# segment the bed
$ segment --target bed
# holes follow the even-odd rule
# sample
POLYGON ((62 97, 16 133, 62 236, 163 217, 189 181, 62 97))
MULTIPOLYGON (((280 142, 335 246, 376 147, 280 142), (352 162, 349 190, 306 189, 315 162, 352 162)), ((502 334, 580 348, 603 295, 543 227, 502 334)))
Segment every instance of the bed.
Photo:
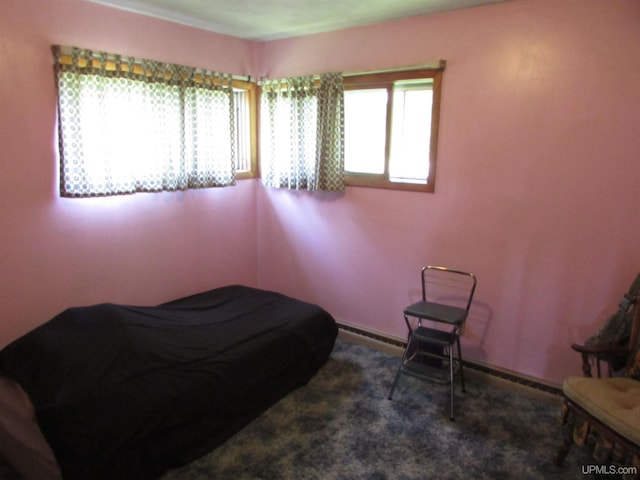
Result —
POLYGON ((71 308, 0 350, 0 398, 2 414, 11 418, 0 419, 0 439, 5 446, 4 454, 26 478, 44 475, 69 479, 155 479, 168 469, 185 464, 215 448, 289 392, 309 381, 331 354, 338 329, 332 316, 320 307, 273 292, 242 286, 228 286, 179 299, 153 308, 110 304, 71 308))

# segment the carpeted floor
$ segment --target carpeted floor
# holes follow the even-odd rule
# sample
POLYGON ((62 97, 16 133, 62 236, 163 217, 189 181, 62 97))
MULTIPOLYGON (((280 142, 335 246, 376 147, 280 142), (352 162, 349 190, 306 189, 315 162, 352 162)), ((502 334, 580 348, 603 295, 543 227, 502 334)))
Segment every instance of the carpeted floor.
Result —
POLYGON ((449 421, 448 386, 436 385, 403 375, 391 402, 386 398, 400 358, 367 347, 339 340, 327 365, 305 386, 292 393, 212 453, 182 468, 168 472, 162 480, 241 479, 307 479, 311 480, 350 479, 542 479, 586 479, 581 468, 592 463, 585 449, 573 446, 562 469, 556 468, 551 461, 561 440, 560 399, 526 387, 510 388, 507 381, 487 381, 485 376, 467 374, 467 393, 456 390, 456 421, 449 421))
MULTIPOLYGON (((551 461, 561 439, 561 427, 559 422, 560 400, 555 396, 505 381, 466 371, 467 393, 462 393, 456 384, 456 421, 449 421, 448 386, 433 384, 402 375, 392 401, 386 398, 400 358, 358 344, 338 340, 329 362, 307 385, 290 394, 213 452, 181 468, 167 472, 161 480, 256 479, 274 480, 427 479, 587 479, 582 470, 594 463, 585 448, 573 446, 562 469, 556 468, 551 461)), ((15 478, 7 468, 0 468, 0 479, 15 478)))

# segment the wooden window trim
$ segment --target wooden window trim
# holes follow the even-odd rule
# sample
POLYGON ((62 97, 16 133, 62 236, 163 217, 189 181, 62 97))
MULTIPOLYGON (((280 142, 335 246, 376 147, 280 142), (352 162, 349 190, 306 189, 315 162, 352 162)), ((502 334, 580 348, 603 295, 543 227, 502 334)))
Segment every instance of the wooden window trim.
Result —
POLYGON ((248 96, 249 106, 249 114, 250 122, 249 126, 250 140, 250 170, 243 172, 236 172, 236 179, 240 180, 245 179, 249 179, 258 177, 258 129, 257 125, 258 97, 258 87, 255 82, 233 79, 232 86, 246 91, 248 96))
POLYGON ((430 154, 429 163, 428 182, 423 184, 390 181, 389 176, 389 164, 390 148, 392 100, 388 101, 385 150, 385 170, 383 174, 358 173, 345 171, 345 185, 353 186, 427 192, 431 193, 435 192, 436 174, 437 146, 440 112, 443 65, 437 68, 430 68, 366 74, 350 75, 344 77, 345 90, 355 90, 379 88, 386 88, 391 91, 394 81, 427 78, 433 78, 433 99, 431 121, 430 154))

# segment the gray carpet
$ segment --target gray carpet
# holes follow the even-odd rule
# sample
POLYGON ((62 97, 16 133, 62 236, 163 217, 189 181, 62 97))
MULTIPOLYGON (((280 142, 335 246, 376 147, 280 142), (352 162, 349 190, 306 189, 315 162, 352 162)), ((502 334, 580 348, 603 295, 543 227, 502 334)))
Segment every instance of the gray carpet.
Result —
MULTIPOLYGON (((439 479, 584 479, 593 477, 583 474, 583 468, 594 463, 586 449, 574 445, 561 469, 556 468, 551 461, 561 440, 561 427, 559 422, 560 402, 558 398, 524 387, 512 388, 510 383, 467 372, 467 393, 462 393, 456 384, 456 422, 449 421, 448 386, 436 385, 403 375, 391 402, 386 398, 400 359, 365 346, 338 340, 328 363, 307 385, 290 394, 213 452, 181 468, 167 472, 161 480, 248 479, 307 479, 311 480, 352 479, 439 479)), ((0 479, 16 478, 7 467, 0 467, 0 479)))
POLYGON ((168 472, 162 480, 241 479, 306 479, 313 480, 348 479, 537 479, 586 479, 581 467, 593 463, 585 449, 573 446, 562 469, 556 468, 551 461, 561 439, 560 400, 523 387, 517 389, 509 388, 506 382, 487 382, 484 376, 467 374, 467 393, 456 390, 456 422, 449 421, 448 386, 436 385, 403 375, 391 402, 386 398, 400 359, 361 345, 338 341, 329 362, 307 385, 292 393, 212 453, 182 468, 168 472))

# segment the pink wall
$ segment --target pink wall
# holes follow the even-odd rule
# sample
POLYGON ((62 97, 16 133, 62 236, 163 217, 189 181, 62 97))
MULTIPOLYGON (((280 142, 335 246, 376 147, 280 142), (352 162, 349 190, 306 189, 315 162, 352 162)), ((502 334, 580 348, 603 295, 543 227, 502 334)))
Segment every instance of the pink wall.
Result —
POLYGON ((635 0, 523 0, 331 33, 257 44, 151 19, 77 0, 2 0, 0 12, 0 347, 67 306, 106 301, 148 304, 228 283, 247 283, 277 290, 322 304, 339 319, 397 336, 405 336, 401 308, 419 294, 419 268, 426 263, 441 263, 477 272, 479 288, 464 342, 469 357, 554 382, 580 370, 568 344, 583 339, 602 322, 640 266, 636 167, 640 154, 640 3, 635 0), (50 46, 56 42, 210 68, 230 73, 280 76, 336 70, 353 71, 410 65, 446 58, 439 144, 438 180, 435 194, 348 188, 344 195, 266 190, 255 181, 242 181, 234 188, 85 200, 60 199, 56 192, 55 95, 50 46))
POLYGON ((259 190, 260 282, 263 287, 276 289, 322 304, 339 319, 396 336, 406 336, 401 309, 419 295, 419 269, 423 264, 435 263, 471 270, 479 276, 479 287, 465 337, 465 350, 470 358, 557 383, 569 374, 580 374, 578 357, 568 346, 582 340, 601 324, 640 268, 640 211, 638 199, 638 167, 640 159, 640 3, 636 0, 516 0, 508 3, 260 44, 260 72, 274 77, 332 71, 348 72, 418 64, 446 58, 441 116, 436 194, 348 188, 344 195, 299 193, 271 190, 259 190))
POLYGON ((3 0, 0 4, 0 220, 0 347, 66 307, 108 301, 138 304, 156 303, 229 283, 257 284, 256 186, 254 180, 240 181, 238 187, 162 194, 140 194, 126 197, 93 199, 61 199, 57 192, 57 166, 55 124, 55 83, 50 46, 56 43, 79 46, 243 74, 251 73, 255 46, 248 42, 151 19, 77 0, 3 0))

